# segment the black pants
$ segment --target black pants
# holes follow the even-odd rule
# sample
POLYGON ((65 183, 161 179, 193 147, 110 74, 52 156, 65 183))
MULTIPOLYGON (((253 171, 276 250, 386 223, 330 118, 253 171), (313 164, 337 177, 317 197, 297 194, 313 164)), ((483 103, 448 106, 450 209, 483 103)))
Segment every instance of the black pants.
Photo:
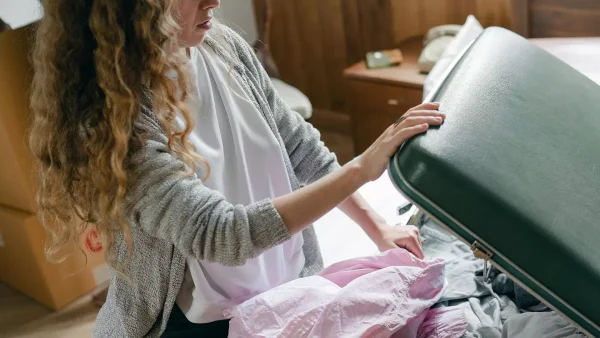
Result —
POLYGON ((161 337, 166 338, 186 338, 190 337, 199 338, 206 337, 225 338, 228 336, 229 324, 229 320, 220 321, 204 324, 196 324, 189 321, 179 307, 175 304, 168 322, 166 330, 161 337))

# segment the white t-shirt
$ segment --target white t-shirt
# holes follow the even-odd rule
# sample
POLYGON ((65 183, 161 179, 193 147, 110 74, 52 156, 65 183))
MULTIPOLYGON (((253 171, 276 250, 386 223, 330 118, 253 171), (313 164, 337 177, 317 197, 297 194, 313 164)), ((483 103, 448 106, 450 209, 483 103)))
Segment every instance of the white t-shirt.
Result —
MULTIPOLYGON (((245 205, 268 198, 273 198, 292 192, 291 186, 278 141, 261 113, 237 81, 230 68, 208 45, 204 44, 191 50, 190 56, 195 88, 191 90, 193 104, 189 105, 195 121, 195 127, 190 139, 199 154, 208 161, 212 173, 204 185, 219 192, 231 203, 245 205)), ((304 265, 303 240, 300 232, 286 242, 270 249, 239 267, 228 267, 217 263, 201 261, 189 256, 183 283, 177 298, 177 303, 190 321, 196 323, 205 323, 224 319, 223 311, 256 295, 298 277, 304 265)))

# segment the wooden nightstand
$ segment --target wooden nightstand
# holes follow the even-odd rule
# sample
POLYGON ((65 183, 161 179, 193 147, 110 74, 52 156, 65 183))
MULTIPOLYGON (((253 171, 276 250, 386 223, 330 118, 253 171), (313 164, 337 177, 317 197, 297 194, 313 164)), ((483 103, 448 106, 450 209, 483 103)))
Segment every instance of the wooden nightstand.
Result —
POLYGON ((393 123, 410 108, 419 105, 422 101, 423 85, 426 75, 419 73, 417 61, 423 47, 422 37, 416 37, 408 40, 399 47, 403 53, 404 61, 400 66, 396 67, 368 70, 364 62, 357 63, 344 71, 344 76, 347 87, 347 98, 346 102, 347 110, 351 117, 352 123, 355 155, 359 155, 371 145, 383 132, 387 127, 393 123))

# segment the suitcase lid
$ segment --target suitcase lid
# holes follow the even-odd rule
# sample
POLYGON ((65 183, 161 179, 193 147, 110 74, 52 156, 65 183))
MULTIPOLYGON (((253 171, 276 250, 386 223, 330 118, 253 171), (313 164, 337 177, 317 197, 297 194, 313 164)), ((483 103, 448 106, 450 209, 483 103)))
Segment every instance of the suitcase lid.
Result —
POLYGON ((425 101, 440 102, 442 111, 448 115, 444 124, 406 142, 390 161, 389 173, 393 182, 405 196, 472 246, 476 256, 490 261, 551 307, 563 314, 588 334, 600 336, 600 86, 552 55, 525 39, 505 29, 494 27, 485 30, 463 53, 449 69, 443 81, 425 101))

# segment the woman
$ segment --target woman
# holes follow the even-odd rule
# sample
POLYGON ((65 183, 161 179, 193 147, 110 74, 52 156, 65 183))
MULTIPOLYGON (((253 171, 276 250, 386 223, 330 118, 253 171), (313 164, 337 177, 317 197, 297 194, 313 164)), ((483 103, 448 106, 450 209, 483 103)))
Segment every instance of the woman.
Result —
POLYGON ((61 248, 78 237, 86 227, 93 226, 101 233, 109 264, 113 267, 108 297, 96 321, 95 337, 147 337, 227 336, 228 324, 222 315, 224 309, 289 280, 319 272, 322 263, 312 223, 336 206, 357 221, 381 250, 402 246, 421 258, 422 254, 416 227, 389 227, 356 192, 360 186, 379 177, 396 148, 410 137, 442 123, 444 116, 435 104, 425 104, 410 110, 399 124, 390 127, 360 158, 340 168, 335 157, 320 141, 318 132, 281 102, 249 46, 236 34, 211 19, 220 0, 97 0, 91 1, 45 0, 45 16, 39 25, 34 60, 35 73, 31 103, 35 116, 30 144, 39 161, 41 181, 39 195, 40 212, 51 235, 47 255, 54 258, 61 248))

